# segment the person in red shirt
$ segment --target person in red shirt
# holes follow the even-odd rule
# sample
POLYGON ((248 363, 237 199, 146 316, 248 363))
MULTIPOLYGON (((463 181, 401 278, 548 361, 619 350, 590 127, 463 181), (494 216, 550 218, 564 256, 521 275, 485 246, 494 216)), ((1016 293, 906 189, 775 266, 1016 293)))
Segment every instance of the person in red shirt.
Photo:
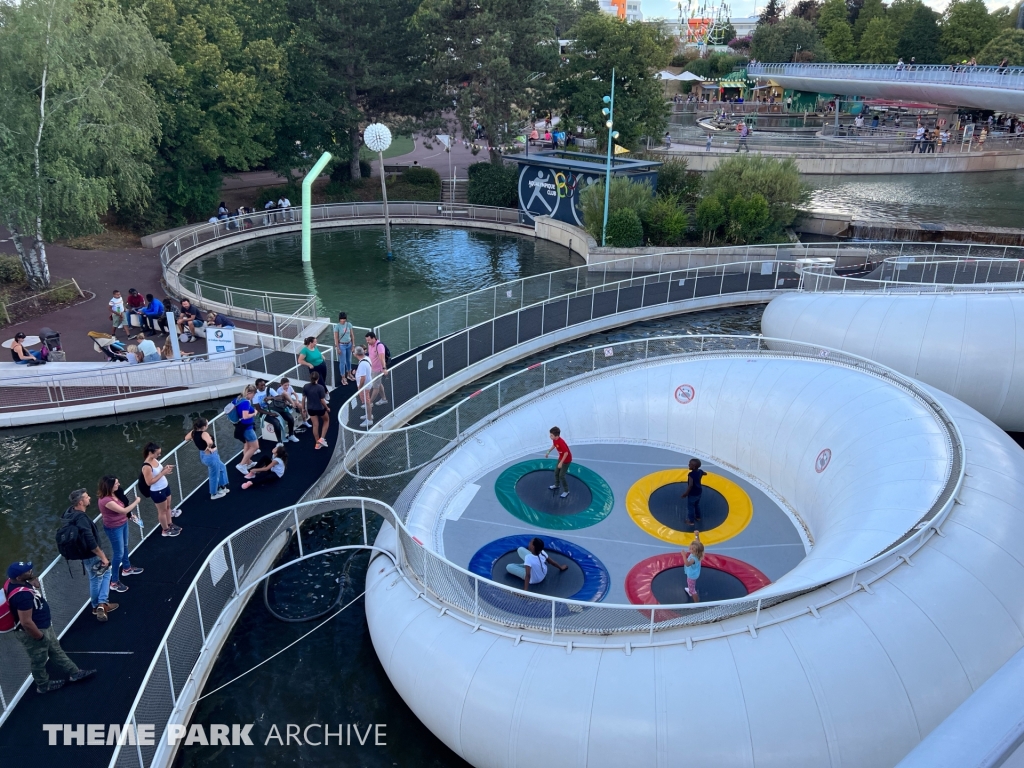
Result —
POLYGON ((552 447, 544 454, 547 459, 553 449, 558 452, 558 461, 554 473, 554 484, 549 486, 549 490, 556 490, 560 485, 563 489, 560 498, 566 498, 569 492, 569 488, 566 477, 567 469, 572 460, 572 454, 567 444, 560 436, 560 428, 556 426, 551 428, 549 435, 552 441, 552 447))

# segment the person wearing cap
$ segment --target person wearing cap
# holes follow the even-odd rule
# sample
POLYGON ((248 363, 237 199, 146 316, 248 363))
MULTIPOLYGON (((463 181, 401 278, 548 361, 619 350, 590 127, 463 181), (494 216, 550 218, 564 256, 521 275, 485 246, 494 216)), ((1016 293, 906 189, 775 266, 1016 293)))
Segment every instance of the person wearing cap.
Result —
POLYGON ((14 342, 11 347, 11 352, 14 362, 18 364, 28 364, 35 361, 42 361, 42 356, 41 352, 27 350, 24 344, 24 340, 26 336, 22 331, 15 334, 14 342))
POLYGON ((85 512, 92 500, 84 487, 71 492, 69 499, 71 505, 62 516, 62 523, 71 523, 80 529, 80 540, 93 556, 83 559, 83 565, 88 575, 92 610, 98 621, 104 622, 108 620, 107 614, 117 609, 119 604, 109 602, 109 587, 111 579, 110 562, 100 546, 98 531, 95 524, 85 512))
POLYGON ((3 585, 6 598, 17 621, 16 636, 24 647, 29 657, 32 674, 38 693, 47 693, 63 687, 65 679, 51 680, 45 668, 50 661, 58 669, 67 673, 69 682, 78 682, 94 675, 97 670, 82 670, 66 655, 52 626, 50 607, 43 596, 40 584, 33 572, 33 564, 29 560, 10 564, 7 570, 8 581, 3 585))

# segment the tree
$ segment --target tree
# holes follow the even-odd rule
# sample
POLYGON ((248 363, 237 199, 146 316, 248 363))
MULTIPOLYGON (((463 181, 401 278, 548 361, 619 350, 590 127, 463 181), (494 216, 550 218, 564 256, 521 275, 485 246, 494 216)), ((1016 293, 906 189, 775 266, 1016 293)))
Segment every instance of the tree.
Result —
POLYGON ((938 24, 939 15, 921 2, 917 2, 906 24, 901 30, 896 49, 897 55, 907 61, 913 58, 920 64, 930 64, 939 63, 939 50, 940 30, 938 24))
POLYGON ((977 57, 979 63, 983 65, 998 65, 1004 58, 1008 60, 1008 64, 1014 66, 1024 66, 1024 30, 1005 30, 992 39, 979 53, 977 57))
POLYGON ((784 9, 784 5, 778 0, 768 0, 759 18, 758 26, 765 25, 769 26, 774 25, 782 20, 784 9))
POLYGON ((867 24, 861 37, 858 49, 859 60, 863 63, 877 63, 882 64, 895 63, 897 59, 896 53, 897 39, 893 33, 891 21, 884 17, 875 17, 867 24))
POLYGON ((360 179, 359 160, 362 129, 372 121, 386 121, 394 133, 409 128, 410 122, 430 113, 432 95, 425 82, 421 64, 424 58, 419 36, 408 24, 419 5, 418 0, 292 0, 291 14, 296 24, 288 49, 292 70, 289 82, 285 140, 278 143, 278 163, 282 171, 312 164, 325 149, 349 166, 349 179, 360 179))
POLYGON ((717 196, 721 201, 731 200, 737 196, 759 194, 766 200, 772 221, 777 230, 790 225, 796 218, 797 208, 806 198, 807 191, 801 182, 795 161, 791 158, 781 160, 758 154, 759 155, 734 156, 722 161, 706 179, 706 191, 709 196, 717 196))
POLYGON ((802 54, 809 53, 812 58, 820 58, 823 52, 817 32, 812 24, 802 19, 790 17, 774 25, 759 25, 752 36, 751 49, 751 56, 763 62, 791 62, 798 51, 802 54))
POLYGON ((984 0, 952 0, 943 16, 941 27, 940 47, 945 61, 955 63, 974 57, 979 51, 995 37, 998 27, 998 21, 989 15, 984 0))
POLYGON ((800 18, 812 23, 816 23, 820 11, 821 3, 816 0, 799 0, 790 13, 791 17, 800 18))
MULTIPOLYGON (((609 204, 608 208, 609 218, 618 210, 629 209, 635 212, 639 217, 643 217, 654 199, 652 189, 648 184, 635 182, 624 176, 613 176, 609 190, 609 204)), ((602 180, 583 188, 579 194, 580 208, 586 230, 600 243, 604 217, 604 184, 602 180)))
POLYGON ((886 9, 881 0, 865 0, 853 27, 854 39, 859 44, 870 21, 876 18, 884 18, 886 14, 886 9))
POLYGON ((831 61, 841 63, 852 62, 856 57, 856 47, 851 27, 848 22, 842 21, 835 25, 823 41, 824 45, 828 52, 831 61))
POLYGON ((24 0, 19 4, 0 1, 0 166, 0 221, 8 228, 30 284, 39 289, 50 284, 45 242, 56 238, 102 231, 98 218, 113 208, 143 207, 148 203, 153 147, 160 134, 157 107, 147 78, 167 63, 139 13, 123 10, 114 2, 75 3, 71 0, 24 0))
POLYGON ((848 19, 848 11, 845 0, 825 0, 820 9, 816 26, 819 37, 823 40, 827 38, 832 31, 837 25, 844 24, 849 24, 848 19))
POLYGON ((585 125, 592 129, 604 144, 606 136, 603 96, 609 93, 613 67, 616 74, 614 124, 619 134, 618 143, 629 148, 636 147, 643 136, 659 136, 664 132, 667 121, 667 110, 662 83, 652 75, 669 64, 673 42, 659 27, 637 22, 630 23, 607 14, 596 14, 583 17, 574 29, 574 42, 567 65, 559 67, 555 82, 554 95, 572 122, 585 125))
POLYGON ((413 17, 413 29, 422 36, 422 45, 427 54, 427 65, 432 73, 432 87, 438 104, 454 104, 454 111, 465 135, 470 135, 472 119, 477 118, 483 125, 490 141, 492 162, 500 162, 500 145, 518 133, 519 127, 538 103, 548 75, 559 70, 559 52, 555 37, 555 19, 546 0, 521 0, 512 4, 505 0, 424 0, 413 17))

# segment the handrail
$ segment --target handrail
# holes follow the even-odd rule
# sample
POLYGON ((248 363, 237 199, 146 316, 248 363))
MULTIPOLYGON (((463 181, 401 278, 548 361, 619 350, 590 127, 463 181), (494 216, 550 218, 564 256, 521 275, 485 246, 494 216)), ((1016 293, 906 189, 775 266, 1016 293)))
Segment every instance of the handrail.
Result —
POLYGON ((881 276, 849 277, 835 274, 829 266, 813 264, 804 269, 802 289, 811 292, 865 292, 886 294, 894 292, 939 293, 1011 293, 1024 291, 1024 247, 1006 246, 1004 252, 1011 250, 1020 253, 1020 258, 912 254, 886 257, 880 264, 881 276), (933 273, 931 281, 926 277, 929 270, 933 273))
POLYGON ((799 77, 904 82, 987 87, 1018 90, 1024 89, 1024 67, 1016 66, 1007 67, 952 65, 917 65, 847 64, 807 63, 758 63, 747 66, 747 75, 753 77, 799 77))
MULTIPOLYGON (((950 453, 944 488, 918 526, 890 548, 834 577, 766 598, 665 605, 602 604, 527 593, 470 572, 419 543, 390 505, 364 496, 333 497, 295 504, 260 518, 235 531, 210 552, 189 587, 161 641, 125 721, 125 726, 137 726, 139 711, 151 696, 149 713, 160 712, 160 735, 176 714, 182 719, 198 698, 205 673, 196 671, 205 654, 208 667, 251 589, 270 575, 315 556, 335 551, 363 549, 382 552, 370 539, 367 511, 378 515, 395 528, 397 544, 395 553, 386 552, 416 596, 442 608, 441 612, 475 629, 538 644, 563 644, 555 635, 587 635, 579 620, 600 613, 620 617, 619 628, 602 626, 599 634, 647 634, 647 640, 589 644, 572 638, 566 647, 634 648, 698 642, 740 633, 756 636, 757 629, 797 618, 824 606, 846 598, 910 562, 910 556, 931 539, 952 506, 963 480, 964 448, 958 428, 939 403, 912 381, 869 360, 823 347, 747 336, 756 342, 761 355, 761 344, 786 345, 786 352, 768 348, 762 354, 829 361, 876 376, 903 389, 924 405, 945 433, 950 453), (307 553, 302 544, 302 522, 316 515, 341 509, 358 510, 362 517, 361 543, 307 553), (655 643, 653 631, 716 621, 743 613, 755 613, 754 623, 703 636, 675 635, 655 643), (795 612, 761 621, 761 610, 852 577, 848 588, 830 594, 817 604, 799 606, 795 612), (299 559, 273 565, 293 534, 297 537, 299 559), (180 626, 191 642, 175 643, 180 626), (695 621, 680 621, 687 614, 697 617, 695 621)), ((148 750, 148 759, 138 745, 119 744, 109 766, 121 766, 122 748, 132 750, 124 762, 152 768, 155 750, 148 750)), ((751 355, 750 349, 717 350, 716 355, 751 355)), ((708 356, 707 351, 683 356, 708 356)), ((735 339, 724 335, 702 338, 735 339)))

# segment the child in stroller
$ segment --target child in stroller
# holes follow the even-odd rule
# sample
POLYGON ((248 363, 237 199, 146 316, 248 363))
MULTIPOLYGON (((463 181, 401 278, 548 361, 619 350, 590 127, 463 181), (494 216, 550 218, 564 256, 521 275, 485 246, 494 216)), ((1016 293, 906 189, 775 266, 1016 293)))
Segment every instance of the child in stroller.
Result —
POLYGON ((94 349, 99 353, 103 355, 107 361, 120 362, 127 362, 126 348, 123 343, 118 341, 110 334, 99 332, 88 332, 88 336, 93 340, 94 349))

